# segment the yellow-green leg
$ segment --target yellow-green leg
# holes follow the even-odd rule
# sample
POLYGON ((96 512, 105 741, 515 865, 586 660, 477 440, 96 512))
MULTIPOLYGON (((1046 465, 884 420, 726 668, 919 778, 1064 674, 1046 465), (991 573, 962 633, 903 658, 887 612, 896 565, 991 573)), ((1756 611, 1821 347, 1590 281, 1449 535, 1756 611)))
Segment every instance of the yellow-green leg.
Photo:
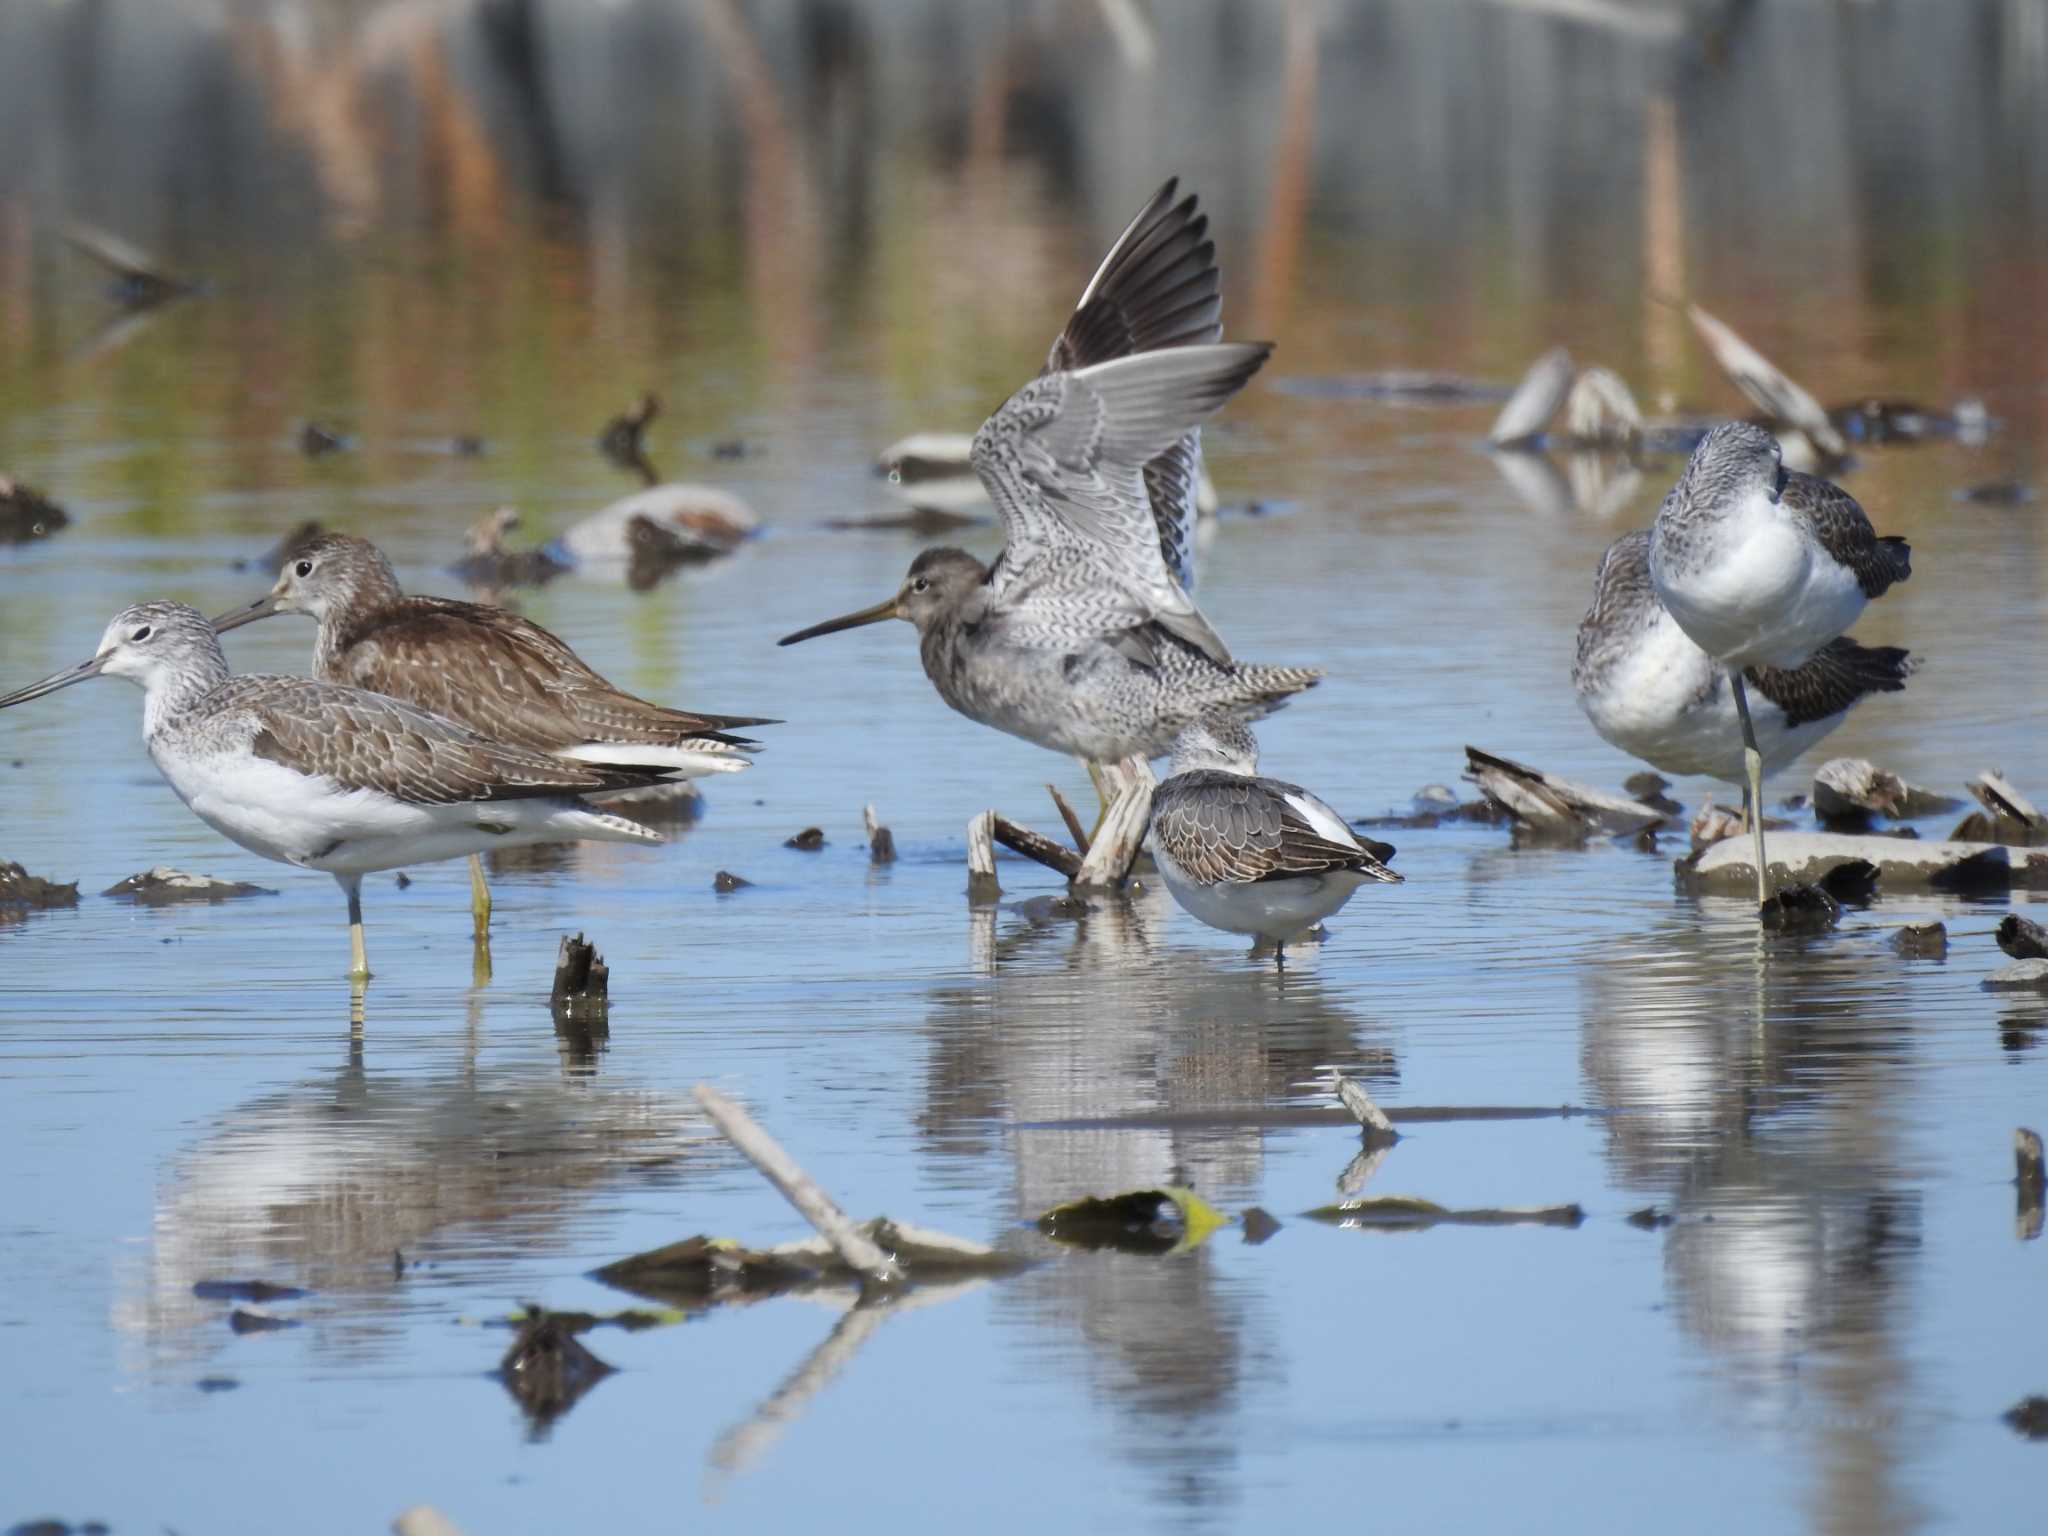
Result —
POLYGON ((1757 900, 1760 910, 1769 900, 1766 856, 1762 820, 1762 757, 1755 738, 1740 668, 1729 668, 1729 675, 1743 735, 1747 810, 1753 836, 1757 883, 1757 900))
POLYGON ((343 888, 347 898, 351 955, 350 980, 367 981, 371 974, 368 967, 365 947, 361 901, 361 875, 336 876, 343 888))
POLYGON ((469 865, 472 900, 472 911, 476 938, 480 944, 486 943, 492 909, 492 902, 480 854, 472 854, 469 858, 469 865))

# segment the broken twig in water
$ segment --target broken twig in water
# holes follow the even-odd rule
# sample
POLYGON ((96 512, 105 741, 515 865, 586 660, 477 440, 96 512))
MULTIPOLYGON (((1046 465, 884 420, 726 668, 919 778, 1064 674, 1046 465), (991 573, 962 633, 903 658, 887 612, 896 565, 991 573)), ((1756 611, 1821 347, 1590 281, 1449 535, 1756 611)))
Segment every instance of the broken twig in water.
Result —
POLYGON ((1131 873, 1142 847, 1150 822, 1152 804, 1157 785, 1147 765, 1139 760, 1133 773, 1109 807, 1072 882, 1077 889, 1113 889, 1121 886, 1131 873))
POLYGON ((551 995, 551 1010, 557 1023, 589 1025, 606 1022, 608 1014, 608 968, 591 943, 580 932, 572 938, 565 934, 560 941, 557 965, 551 995))
POLYGON ((820 1233, 848 1266, 876 1286, 894 1286, 905 1278, 897 1263, 854 1225, 816 1182, 744 1110, 709 1085, 699 1083, 693 1095, 720 1131, 820 1233))
POLYGON ((1399 1133, 1390 1119, 1371 1098, 1363 1086, 1356 1079, 1339 1073, 1335 1079, 1336 1095, 1345 1108, 1359 1121, 1368 1142, 1391 1142, 1399 1139, 1399 1133))
POLYGON ((871 863, 879 865, 893 863, 897 857, 891 830, 880 823, 875 806, 870 803, 863 807, 863 822, 869 845, 871 863))
POLYGON ((1465 777, 1522 825, 1546 835, 1582 838, 1600 832, 1616 835, 1630 835, 1661 824, 1666 817, 1652 806, 1555 776, 1468 745, 1465 777))
POLYGON ((968 865, 969 876, 968 895, 971 902, 983 903, 993 901, 1002 894, 996 875, 993 846, 993 825, 996 813, 988 809, 973 817, 967 825, 968 865))
POLYGON ((1054 870, 1070 881, 1077 877, 1081 869, 1083 858, 1063 846, 998 814, 991 812, 990 828, 994 840, 1016 852, 1054 870))
POLYGON ((1078 815, 1057 786, 1049 781, 1046 788, 1067 828, 1078 853, 1085 857, 1089 850, 1091 840, 1078 815))
POLYGON ((2014 1132, 2017 1198, 2016 1232, 2021 1241, 2038 1239, 2043 1229, 2044 1198, 2048 1198, 2048 1164, 2044 1164, 2044 1149, 2041 1135, 2023 1126, 2014 1132))

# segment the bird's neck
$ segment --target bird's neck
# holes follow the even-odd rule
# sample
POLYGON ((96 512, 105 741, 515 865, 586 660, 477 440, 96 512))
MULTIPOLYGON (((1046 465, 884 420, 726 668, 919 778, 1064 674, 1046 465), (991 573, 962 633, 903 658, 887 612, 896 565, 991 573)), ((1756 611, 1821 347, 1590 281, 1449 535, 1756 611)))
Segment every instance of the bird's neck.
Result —
POLYGON ((231 672, 223 656, 216 654, 209 657, 195 658, 173 671, 161 672, 153 676, 146 687, 144 709, 144 735, 146 740, 153 740, 189 713, 204 699, 229 679, 231 672))

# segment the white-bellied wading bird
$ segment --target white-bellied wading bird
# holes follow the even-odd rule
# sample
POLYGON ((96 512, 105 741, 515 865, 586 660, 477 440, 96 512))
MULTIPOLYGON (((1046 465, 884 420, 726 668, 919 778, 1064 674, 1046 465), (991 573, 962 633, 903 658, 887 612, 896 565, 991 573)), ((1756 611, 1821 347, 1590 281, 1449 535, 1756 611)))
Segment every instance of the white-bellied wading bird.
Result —
MULTIPOLYGON (((1658 599, 1649 571, 1650 533, 1646 529, 1621 536, 1602 556, 1592 604, 1579 627, 1572 679, 1579 705, 1602 738, 1667 774, 1711 776, 1747 789, 1740 725, 1726 671, 1687 636, 1658 599)), ((1844 636, 1828 642, 1796 669, 1756 665, 1742 669, 1764 778, 1783 768, 1839 725, 1852 707, 1871 694, 1902 690, 1918 662, 1900 647, 1868 647, 1844 636)))
POLYGON ((1170 772, 1157 788, 1153 804, 1152 847, 1169 892, 1190 915, 1213 927, 1274 942, 1277 965, 1284 965, 1284 946, 1342 908, 1361 884, 1401 882, 1403 877, 1386 867, 1394 848, 1360 839, 1333 808, 1301 786, 1258 775, 1258 746, 1248 726, 1232 715, 1210 715, 1189 724, 1174 742, 1170 772))
POLYGON ((577 761, 506 745, 393 698, 303 677, 231 674, 213 625, 185 604, 149 601, 117 613, 90 660, 0 698, 2 709, 100 675, 131 678, 144 689, 144 740, 150 756, 175 793, 199 818, 244 848, 270 859, 332 874, 347 895, 352 977, 368 978, 359 894, 364 874, 472 854, 480 849, 583 839, 660 844, 661 835, 583 804, 580 795, 660 783, 662 771, 577 761))
POLYGON ((880 605, 785 636, 783 645, 896 617, 916 626, 923 667, 946 703, 969 718, 1098 766, 1164 754, 1183 727, 1205 711, 1221 709, 1249 718, 1264 715, 1321 678, 1318 669, 1238 663, 1187 593, 1201 424, 1255 373, 1271 350, 1268 343, 1220 344, 1219 275, 1192 197, 1174 203, 1171 182, 1123 234, 1092 280, 1040 373, 989 418, 974 437, 972 463, 1002 522, 1006 545, 990 567, 959 548, 929 549, 918 555, 898 592, 880 605))
POLYGON ((1727 675, 1744 748, 1746 790, 1754 839, 1759 907, 1769 900, 1760 790, 1764 763, 1742 676, 1749 666, 1799 669, 1853 624, 1867 603, 1910 575, 1910 550, 1904 538, 1878 536, 1858 503, 1833 483, 1783 468, 1778 444, 1768 431, 1745 423, 1727 423, 1707 433, 1661 506, 1650 537, 1649 569, 1656 596, 1681 628, 1727 675))
MULTIPOLYGON (((313 660, 316 677, 399 699, 514 748, 584 763, 627 767, 666 777, 687 778, 744 769, 756 744, 731 731, 778 722, 763 718, 708 715, 667 708, 623 692, 594 671, 551 631, 503 609, 453 599, 404 595, 388 559, 371 542, 351 535, 325 534, 292 553, 266 596, 213 620, 220 633, 280 613, 305 613, 318 623, 313 660)), ((471 859, 473 909, 479 934, 487 926, 490 904, 480 859, 471 859)))

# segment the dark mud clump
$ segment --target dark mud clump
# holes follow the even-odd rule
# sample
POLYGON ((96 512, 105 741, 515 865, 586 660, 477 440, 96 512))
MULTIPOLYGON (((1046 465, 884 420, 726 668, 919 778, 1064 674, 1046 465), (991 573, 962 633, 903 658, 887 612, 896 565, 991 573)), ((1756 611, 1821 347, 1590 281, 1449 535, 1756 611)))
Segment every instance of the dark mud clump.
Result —
POLYGON ((76 882, 58 883, 29 874, 21 864, 0 861, 0 923, 20 920, 35 911, 77 906, 78 888, 76 882))
POLYGON ((820 827, 812 826, 804 829, 784 841, 784 846, 806 852, 822 850, 826 845, 825 835, 820 827))
POLYGON ((1894 934, 1892 942, 1895 949, 1907 958, 1945 960, 1948 946, 1947 929, 1939 920, 1905 925, 1894 934))
POLYGON ((530 1308, 517 1337, 499 1364, 498 1377, 537 1426, 545 1426, 570 1408, 614 1370, 579 1341, 575 1334, 594 1320, 530 1308))
POLYGON ((148 870, 122 879, 101 893, 105 897, 128 900, 140 905, 159 906, 190 902, 216 903, 233 898, 256 895, 276 896, 277 890, 248 883, 222 880, 188 873, 165 866, 155 866, 148 870))
POLYGON ((729 894, 751 886, 752 882, 741 876, 725 870, 718 870, 714 876, 714 890, 720 894, 729 894))
POLYGON ((256 1279, 240 1280, 204 1280, 193 1283, 192 1294, 199 1299, 265 1303, 280 1300, 299 1299, 311 1294, 303 1289, 256 1279))
POLYGON ((42 493, 7 476, 0 476, 0 543, 21 544, 45 538, 68 525, 70 519, 63 509, 42 493))

